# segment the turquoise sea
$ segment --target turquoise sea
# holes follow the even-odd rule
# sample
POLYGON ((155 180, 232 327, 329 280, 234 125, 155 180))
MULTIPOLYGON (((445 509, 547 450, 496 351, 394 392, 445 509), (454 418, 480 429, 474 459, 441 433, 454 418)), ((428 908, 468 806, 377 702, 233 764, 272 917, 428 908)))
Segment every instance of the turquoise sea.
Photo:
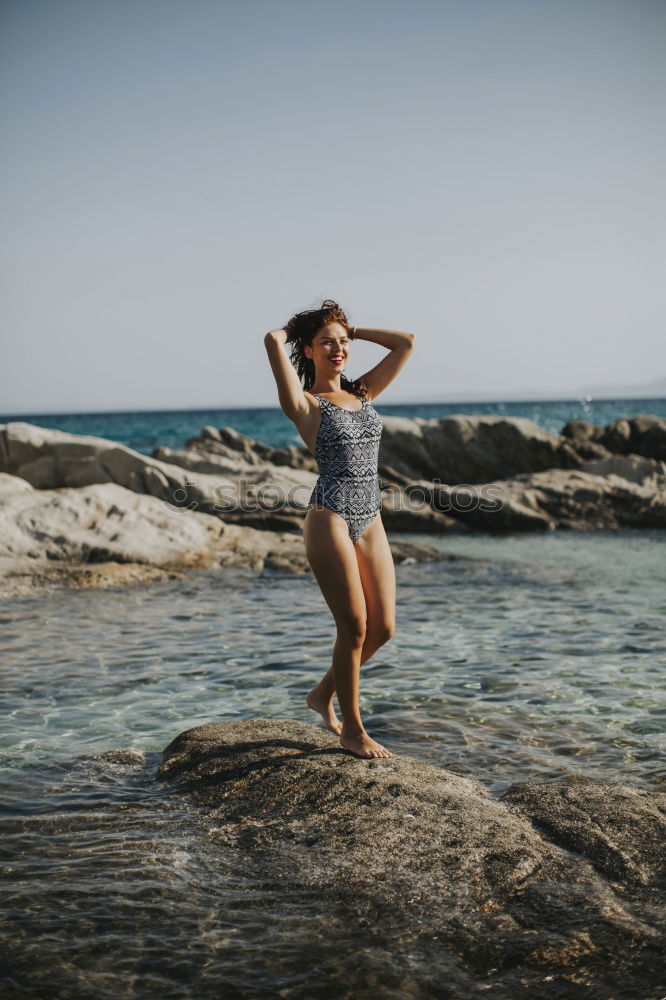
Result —
MULTIPOLYGON (((0 738, 4 925, 0 928, 7 996, 88 998, 317 997, 327 995, 317 968, 332 968, 345 955, 344 984, 365 997, 381 953, 382 997, 400 999, 408 957, 381 927, 369 939, 339 916, 335 896, 301 897, 255 878, 249 861, 210 843, 206 817, 179 793, 154 780, 161 750, 179 733, 204 722, 258 716, 316 722, 303 696, 329 666, 334 634, 333 620, 313 577, 235 570, 129 588, 92 591, 62 590, 0 602, 2 731, 0 738), (101 760, 99 753, 130 746, 145 755, 145 767, 101 760)), ((573 773, 652 790, 664 790, 666 738, 666 532, 627 530, 508 535, 409 536, 460 557, 450 562, 397 566, 397 634, 362 668, 361 708, 367 730, 392 750, 477 779, 495 796, 517 781, 545 781, 573 773)), ((226 425, 273 444, 295 441, 290 425, 277 409, 50 416, 49 426, 112 438, 148 453, 157 443, 178 447, 205 424, 226 425)), ((601 402, 584 414, 577 403, 378 408, 381 412, 437 416, 447 412, 491 412, 525 416, 554 431, 572 417, 603 423, 635 413, 666 413, 666 400, 601 402)), ((449 958, 443 951, 412 980, 410 997, 491 995, 507 1000, 540 994, 509 969, 503 981, 470 980, 464 992, 436 992, 447 980, 449 958)), ((652 998, 649 968, 644 983, 618 984, 617 998, 652 998)), ((593 985, 553 994, 545 982, 543 996, 598 997, 593 985)), ((20 417, 45 426, 47 417, 20 417)))

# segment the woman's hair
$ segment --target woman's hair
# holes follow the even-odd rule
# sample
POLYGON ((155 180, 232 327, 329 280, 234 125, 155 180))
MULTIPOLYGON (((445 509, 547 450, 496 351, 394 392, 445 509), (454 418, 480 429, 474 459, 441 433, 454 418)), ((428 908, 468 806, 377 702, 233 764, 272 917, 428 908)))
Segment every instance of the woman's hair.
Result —
MULTIPOLYGON (((310 345, 317 332, 324 326, 337 321, 349 333, 349 323, 343 309, 331 299, 325 299, 320 308, 303 311, 294 315, 284 327, 287 333, 287 343, 292 345, 290 358, 295 367, 304 389, 309 390, 314 383, 315 373, 314 362, 305 356, 304 345, 310 345)), ((340 379, 341 388, 361 398, 365 398, 367 391, 364 384, 358 379, 351 381, 341 372, 340 379)))

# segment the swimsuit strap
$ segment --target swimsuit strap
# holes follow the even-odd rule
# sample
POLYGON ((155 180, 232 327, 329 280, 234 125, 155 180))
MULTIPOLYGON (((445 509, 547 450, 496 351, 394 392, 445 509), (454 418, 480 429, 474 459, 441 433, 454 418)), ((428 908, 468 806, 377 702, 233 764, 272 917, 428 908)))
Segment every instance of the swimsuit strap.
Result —
POLYGON ((362 406, 360 411, 352 410, 348 410, 347 408, 339 406, 333 403, 325 397, 318 393, 313 393, 314 396, 335 409, 344 410, 345 412, 356 413, 361 413, 366 405, 368 405, 363 397, 361 397, 362 406))

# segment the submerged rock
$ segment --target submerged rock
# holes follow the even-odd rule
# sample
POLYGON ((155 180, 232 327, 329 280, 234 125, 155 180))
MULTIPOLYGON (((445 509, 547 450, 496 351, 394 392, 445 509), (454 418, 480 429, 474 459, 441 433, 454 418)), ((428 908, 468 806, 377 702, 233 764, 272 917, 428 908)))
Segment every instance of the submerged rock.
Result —
POLYGON ((662 912, 658 908, 658 877, 663 880, 664 796, 586 779, 515 785, 496 800, 479 782, 407 757, 365 761, 343 750, 334 736, 321 728, 288 720, 255 719, 203 725, 179 735, 165 750, 158 777, 175 782, 207 812, 207 831, 215 843, 239 851, 258 878, 262 872, 280 884, 291 906, 315 893, 329 894, 332 919, 355 927, 365 946, 386 952, 386 981, 410 982, 410 996, 463 998, 477 993, 479 977, 492 979, 493 995, 509 999, 530 988, 534 997, 576 995, 577 984, 586 983, 599 996, 648 996, 660 981, 662 912))
POLYGON ((146 756, 144 751, 130 747, 107 750, 95 755, 91 755, 91 758, 99 760, 103 762, 134 767, 144 767, 146 762, 146 756))

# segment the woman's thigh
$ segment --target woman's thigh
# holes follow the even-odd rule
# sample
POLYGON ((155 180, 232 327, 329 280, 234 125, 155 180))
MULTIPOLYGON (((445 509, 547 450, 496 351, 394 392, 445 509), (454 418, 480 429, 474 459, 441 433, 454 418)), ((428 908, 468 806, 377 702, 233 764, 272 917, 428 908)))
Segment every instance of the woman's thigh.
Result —
POLYGON ((350 538, 347 524, 340 514, 325 508, 309 509, 304 519, 303 532, 306 553, 310 566, 338 626, 366 627, 367 615, 364 592, 354 544, 350 538))
POLYGON ((354 547, 367 609, 367 633, 381 640, 388 638, 395 630, 396 583, 394 563, 384 526, 379 515, 365 531, 354 547))

